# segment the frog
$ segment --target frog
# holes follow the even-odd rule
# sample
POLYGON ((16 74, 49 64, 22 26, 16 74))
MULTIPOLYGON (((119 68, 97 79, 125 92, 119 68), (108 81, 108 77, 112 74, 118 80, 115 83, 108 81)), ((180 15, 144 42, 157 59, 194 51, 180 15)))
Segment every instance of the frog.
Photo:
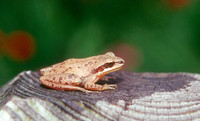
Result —
POLYGON ((103 84, 105 85, 96 84, 97 81, 103 79, 107 79, 105 75, 112 72, 116 71, 120 69, 124 66, 125 62, 123 59, 117 56, 112 52, 107 52, 107 53, 100 55, 93 56, 84 58, 74 58, 68 59, 62 62, 40 69, 41 76, 39 80, 40 80, 41 83, 47 87, 57 90, 67 90, 69 91, 76 90, 84 92, 90 92, 108 90, 112 90, 117 88, 116 84, 103 84))

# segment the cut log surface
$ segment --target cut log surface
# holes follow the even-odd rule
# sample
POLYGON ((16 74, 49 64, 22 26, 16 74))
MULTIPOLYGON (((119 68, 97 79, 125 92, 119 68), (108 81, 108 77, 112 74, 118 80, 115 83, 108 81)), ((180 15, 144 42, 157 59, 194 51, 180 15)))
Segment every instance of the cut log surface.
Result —
POLYGON ((117 90, 111 90, 101 91, 94 93, 86 93, 78 91, 60 91, 51 89, 41 85, 39 79, 40 75, 39 72, 25 71, 18 75, 7 84, 0 88, 0 121, 7 121, 14 120, 18 121, 23 120, 30 120, 41 121, 50 120, 48 121, 83 120, 101 121, 104 120, 119 120, 123 121, 132 120, 139 120, 166 121, 171 120, 173 121, 200 120, 200 74, 182 73, 136 73, 125 71, 119 71, 109 74, 109 76, 116 77, 108 81, 99 81, 99 84, 109 83, 110 84, 117 84, 117 90))

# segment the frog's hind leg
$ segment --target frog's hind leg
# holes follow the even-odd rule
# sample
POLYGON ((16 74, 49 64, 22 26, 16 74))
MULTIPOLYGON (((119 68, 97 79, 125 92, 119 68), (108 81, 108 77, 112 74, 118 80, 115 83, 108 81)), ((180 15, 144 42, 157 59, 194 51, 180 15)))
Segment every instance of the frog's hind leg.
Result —
POLYGON ((52 88, 56 90, 77 90, 87 93, 92 91, 90 91, 85 89, 77 86, 69 85, 65 85, 52 82, 45 80, 41 81, 42 84, 50 88, 52 88))
POLYGON ((85 92, 89 92, 89 91, 81 87, 80 85, 82 81, 82 80, 75 75, 73 74, 60 74, 56 75, 45 75, 40 77, 40 82, 44 85, 48 87, 52 88, 56 90, 79 90, 85 92))
POLYGON ((77 75, 73 74, 58 74, 56 75, 45 75, 40 77, 40 81, 42 82, 43 81, 50 81, 48 82, 64 85, 75 85, 73 86, 77 85, 77 86, 81 84, 82 80, 80 78, 79 79, 77 75))

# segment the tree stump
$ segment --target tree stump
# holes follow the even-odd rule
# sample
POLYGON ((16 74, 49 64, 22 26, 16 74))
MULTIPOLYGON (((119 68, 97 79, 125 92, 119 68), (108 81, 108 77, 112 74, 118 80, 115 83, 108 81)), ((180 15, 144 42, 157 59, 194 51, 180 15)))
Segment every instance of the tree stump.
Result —
POLYGON ((113 84, 117 84, 117 90, 112 90, 100 91, 97 93, 86 93, 78 91, 63 91, 53 90, 41 85, 39 79, 40 75, 39 72, 26 71, 21 73, 4 86, 0 88, 0 121, 15 120, 19 121, 22 120, 30 120, 43 121, 47 120, 51 121, 68 120, 92 120, 96 121, 109 120, 119 120, 123 121, 132 120, 152 120, 158 121, 179 120, 183 121, 188 120, 200 120, 200 75, 188 73, 136 73, 125 71, 116 71, 108 75, 116 77, 108 81, 99 81, 100 84, 108 83, 113 84))

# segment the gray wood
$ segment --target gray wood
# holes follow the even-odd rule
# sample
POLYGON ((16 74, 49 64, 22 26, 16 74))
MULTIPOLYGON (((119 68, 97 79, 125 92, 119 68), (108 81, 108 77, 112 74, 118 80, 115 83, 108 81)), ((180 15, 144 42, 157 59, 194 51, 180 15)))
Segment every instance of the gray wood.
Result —
POLYGON ((0 88, 0 121, 13 120, 43 120, 41 121, 50 120, 59 120, 98 120, 119 120, 123 121, 132 120, 147 120, 164 121, 173 120, 171 121, 179 120, 183 121, 188 120, 200 120, 200 75, 188 73, 136 73, 125 71, 118 71, 108 75, 116 78, 109 81, 101 81, 100 84, 108 83, 117 84, 117 90, 111 90, 103 91, 96 93, 86 93, 78 91, 61 91, 53 90, 41 85, 38 79, 40 76, 39 72, 25 71, 18 75, 7 84, 0 88))

